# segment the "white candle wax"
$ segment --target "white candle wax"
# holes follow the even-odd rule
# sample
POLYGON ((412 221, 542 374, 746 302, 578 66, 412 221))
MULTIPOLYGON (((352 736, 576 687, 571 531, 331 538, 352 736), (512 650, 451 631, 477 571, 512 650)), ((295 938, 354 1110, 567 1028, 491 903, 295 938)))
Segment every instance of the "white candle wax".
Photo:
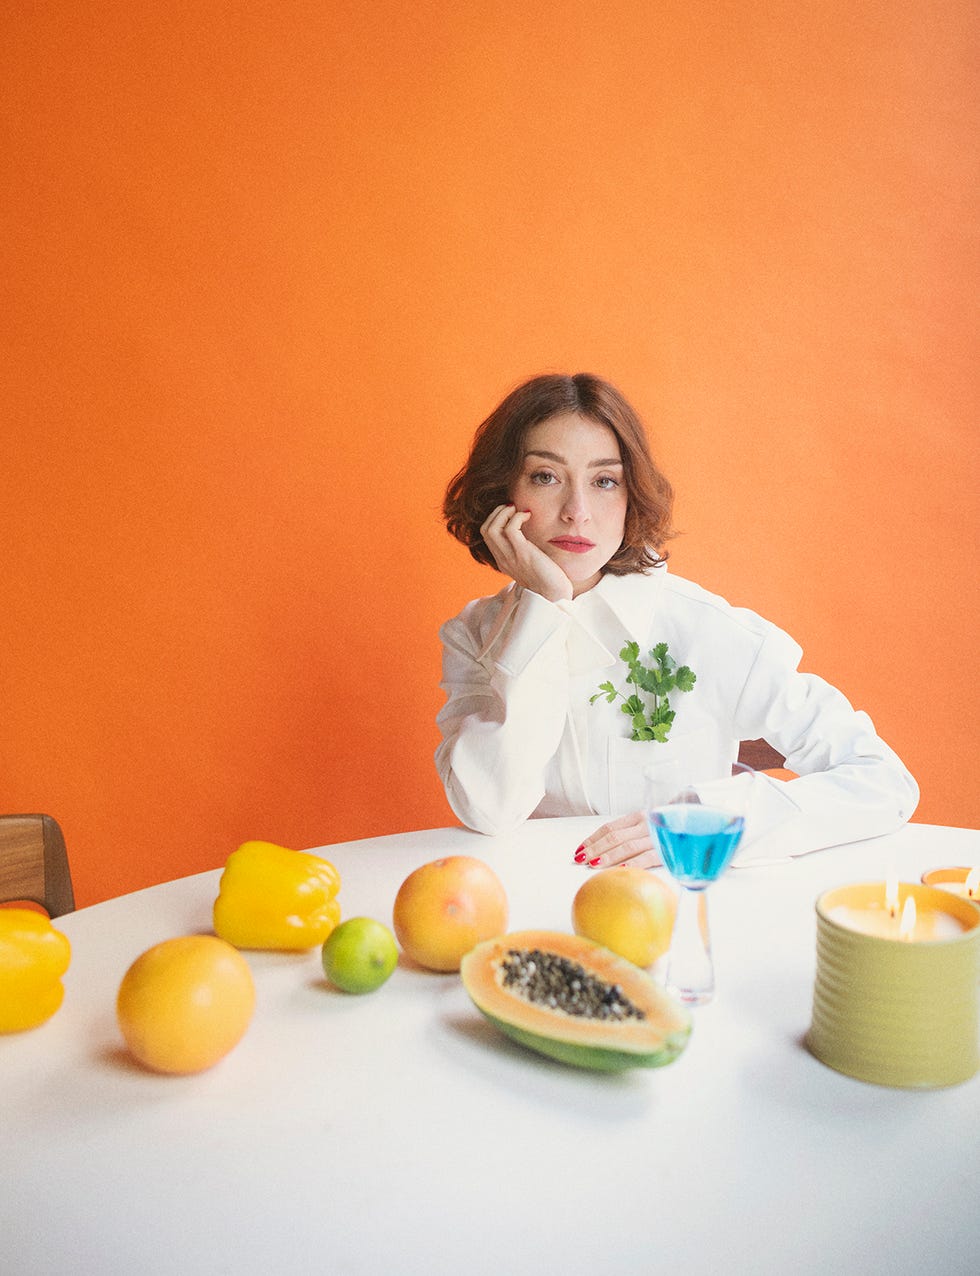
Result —
POLYGON ((910 942, 923 942, 953 938, 963 933, 968 927, 960 919, 937 909, 919 909, 914 927, 907 937, 900 934, 901 914, 897 911, 893 914, 884 904, 864 908, 839 905, 830 909, 827 915, 831 920, 849 929, 877 937, 910 942))

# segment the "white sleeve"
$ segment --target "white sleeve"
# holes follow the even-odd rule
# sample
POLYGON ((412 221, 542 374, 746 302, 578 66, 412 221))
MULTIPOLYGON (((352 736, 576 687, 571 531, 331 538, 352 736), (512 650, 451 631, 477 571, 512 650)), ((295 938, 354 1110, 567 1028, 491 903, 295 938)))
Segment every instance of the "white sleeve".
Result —
POLYGON ((439 632, 443 645, 443 688, 448 698, 437 719, 443 738, 435 754, 436 766, 453 811, 467 827, 490 835, 514 828, 533 813, 544 795, 546 767, 557 752, 567 717, 569 684, 567 638, 571 620, 566 610, 525 589, 519 597, 505 633, 489 654, 481 656, 481 638, 467 622, 467 612, 446 623, 439 632))
POLYGON ((819 677, 798 671, 801 648, 775 626, 762 644, 734 711, 740 739, 764 738, 785 754, 787 767, 799 776, 789 781, 758 774, 746 821, 746 837, 738 860, 790 856, 893 832, 910 818, 918 802, 918 785, 897 756, 877 734, 867 713, 856 711, 842 693, 819 677))

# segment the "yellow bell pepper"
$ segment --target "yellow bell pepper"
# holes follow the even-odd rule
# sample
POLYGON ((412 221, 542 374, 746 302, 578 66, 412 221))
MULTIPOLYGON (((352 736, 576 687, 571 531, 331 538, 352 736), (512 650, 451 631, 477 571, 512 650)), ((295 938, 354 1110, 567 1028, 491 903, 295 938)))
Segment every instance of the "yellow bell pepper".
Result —
POLYGON ((213 908, 214 929, 219 937, 239 948, 299 950, 321 945, 340 921, 341 909, 336 896, 340 886, 340 877, 334 866, 320 857, 262 841, 248 841, 229 856, 220 880, 219 893, 213 908))
POLYGON ((71 946, 67 937, 55 929, 46 914, 23 908, 0 908, 0 1033, 17 1032, 37 1027, 51 1017, 61 1006, 65 994, 61 979, 70 964, 71 946))

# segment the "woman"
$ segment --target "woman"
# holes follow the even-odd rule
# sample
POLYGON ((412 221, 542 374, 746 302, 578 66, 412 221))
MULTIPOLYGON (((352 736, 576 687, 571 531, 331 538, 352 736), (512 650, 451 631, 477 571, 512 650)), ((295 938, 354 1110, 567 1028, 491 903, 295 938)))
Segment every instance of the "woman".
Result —
POLYGON ((863 714, 824 680, 797 670, 802 651, 785 633, 758 616, 667 572, 664 549, 671 532, 672 489, 653 462, 639 417, 617 389, 594 376, 538 376, 514 390, 478 429, 468 461, 448 486, 444 507, 448 529, 474 556, 511 579, 499 594, 475 600, 442 627, 444 706, 437 719, 443 736, 435 761, 453 811, 469 828, 492 834, 507 831, 530 816, 615 815, 573 852, 576 861, 597 868, 628 861, 642 867, 660 864, 642 814, 645 769, 729 784, 740 740, 762 738, 777 748, 798 778, 787 781, 756 774, 740 860, 792 855, 892 831, 909 818, 919 800, 916 783, 863 714), (637 661, 655 673, 636 673, 651 689, 667 678, 667 703, 625 680, 637 661))

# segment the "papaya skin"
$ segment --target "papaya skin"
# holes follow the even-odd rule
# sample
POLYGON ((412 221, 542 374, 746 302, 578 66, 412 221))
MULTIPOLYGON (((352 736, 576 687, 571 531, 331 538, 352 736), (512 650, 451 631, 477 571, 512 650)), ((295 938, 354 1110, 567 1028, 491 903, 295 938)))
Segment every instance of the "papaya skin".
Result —
POLYGON ((674 1061, 687 1045, 689 1031, 674 1033, 665 1039, 661 1048, 645 1054, 634 1051, 621 1051, 608 1047, 598 1048, 586 1047, 543 1036, 486 1016, 502 1032, 516 1042, 550 1058, 575 1067, 604 1072, 619 1072, 638 1067, 653 1068, 664 1066, 674 1061))

